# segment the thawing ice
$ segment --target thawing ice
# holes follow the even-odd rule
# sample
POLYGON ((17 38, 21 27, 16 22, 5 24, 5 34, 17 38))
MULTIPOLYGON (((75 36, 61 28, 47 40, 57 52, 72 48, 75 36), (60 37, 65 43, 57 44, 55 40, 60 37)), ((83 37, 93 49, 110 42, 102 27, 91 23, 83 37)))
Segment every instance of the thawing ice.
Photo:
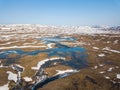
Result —
POLYGON ((65 77, 71 74, 72 73, 80 72, 77 70, 67 69, 69 70, 55 70, 58 72, 54 75, 59 75, 60 79, 61 78, 65 77))
POLYGON ((4 51, 0 52, 0 54, 7 54, 5 55, 12 53, 17 54, 17 52, 13 50, 11 51, 4 51))
POLYGON ((12 69, 17 70, 15 69, 22 68, 23 70, 23 72, 25 68, 22 66, 18 64, 14 64, 13 66, 12 64, 12 69))
POLYGON ((6 73, 10 75, 8 75, 8 80, 12 80, 16 82, 17 82, 17 74, 12 73, 11 71, 7 71, 6 73))
POLYGON ((25 68, 22 66, 17 64, 13 64, 15 65, 12 65, 12 69, 17 71, 18 75, 17 73, 18 77, 18 81, 20 81, 21 77, 21 72, 23 72, 25 68))
POLYGON ((36 67, 32 67, 32 69, 37 70, 41 67, 41 65, 45 64, 45 62, 46 62, 50 60, 50 61, 58 59, 62 59, 65 60, 65 58, 63 57, 53 57, 55 58, 50 58, 43 60, 42 60, 39 62, 38 63, 36 67))
POLYGON ((70 70, 55 70, 57 71, 56 75, 65 74, 66 73, 75 72, 79 72, 76 70, 68 69, 70 70))
POLYGON ((18 53, 15 51, 7 51, 7 53, 18 53))

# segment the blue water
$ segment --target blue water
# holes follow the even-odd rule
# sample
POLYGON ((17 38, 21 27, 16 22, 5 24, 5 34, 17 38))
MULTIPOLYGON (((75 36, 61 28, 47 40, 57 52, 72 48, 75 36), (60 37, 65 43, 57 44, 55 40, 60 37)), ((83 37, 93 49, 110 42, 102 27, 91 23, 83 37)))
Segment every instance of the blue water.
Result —
POLYGON ((71 37, 64 37, 56 36, 54 37, 47 37, 39 38, 39 40, 43 41, 45 43, 54 43, 52 42, 56 43, 59 42, 57 43, 65 41, 69 41, 73 42, 77 40, 76 39, 71 37))
MULTIPOLYGON (((33 56, 38 54, 41 53, 48 53, 48 58, 54 56, 56 56, 65 57, 65 58, 69 56, 72 57, 68 60, 65 60, 59 59, 52 61, 49 60, 49 61, 42 65, 37 74, 39 75, 43 74, 41 72, 42 69, 49 67, 54 66, 53 63, 57 63, 63 65, 72 67, 74 69, 78 69, 78 70, 80 69, 88 66, 87 59, 86 49, 85 48, 77 47, 71 47, 64 45, 60 44, 60 42, 67 41, 73 42, 77 40, 74 38, 62 38, 58 36, 56 37, 50 37, 40 38, 40 40, 41 40, 46 44, 50 43, 54 43, 57 45, 55 45, 56 47, 54 48, 43 50, 26 51, 24 51, 19 49, 13 50, 6 50, 0 51, 0 59, 7 60, 5 61, 11 62, 12 65, 15 62, 13 61, 19 60, 22 56, 27 55, 33 55, 33 56), (9 58, 10 53, 11 54, 17 54, 17 56, 12 58, 9 58)), ((37 90, 37 88, 39 88, 50 82, 60 78, 60 76, 58 75, 56 76, 55 76, 48 78, 43 82, 41 82, 37 84, 33 85, 32 90, 37 90)))
POLYGON ((3 50, 5 51, 0 51, 0 59, 4 59, 9 58, 7 57, 11 54, 17 54, 22 55, 26 53, 27 52, 25 52, 21 50, 3 50))
POLYGON ((49 37, 41 38, 42 41, 47 43, 54 42, 56 44, 56 48, 49 49, 43 50, 26 51, 24 51, 19 49, 13 50, 8 50, 0 51, 0 59, 3 59, 9 62, 12 60, 12 61, 17 60, 19 60, 22 56, 27 55, 33 55, 33 56, 43 52, 48 53, 48 57, 57 56, 64 57, 71 56, 71 59, 66 61, 64 61, 61 63, 62 65, 71 66, 72 68, 76 68, 77 69, 82 68, 86 66, 87 66, 87 62, 86 59, 87 55, 86 54, 86 50, 84 48, 78 47, 69 47, 65 45, 60 44, 60 41, 71 41, 73 42, 77 40, 74 38, 62 38, 59 36, 55 36, 57 37, 49 37), (9 57, 10 54, 17 54, 16 57, 10 58, 9 57))
POLYGON ((14 59, 12 60, 17 60, 23 56, 24 55, 37 55, 37 54, 45 52, 48 53, 49 58, 50 57, 54 56, 58 56, 65 57, 70 56, 72 57, 71 60, 62 62, 61 64, 70 66, 74 68, 79 68, 83 67, 87 65, 86 59, 87 55, 86 54, 86 50, 84 48, 78 47, 68 47, 63 45, 61 46, 59 48, 59 46, 55 48, 43 50, 36 50, 28 52, 22 51, 24 50, 10 50, 2 51, 2 53, 0 53, 0 59, 4 59, 9 61, 10 62, 9 60, 14 59), (9 56, 10 54, 14 54, 16 52, 17 55, 19 55, 19 58, 18 56, 13 58, 9 58, 9 56))

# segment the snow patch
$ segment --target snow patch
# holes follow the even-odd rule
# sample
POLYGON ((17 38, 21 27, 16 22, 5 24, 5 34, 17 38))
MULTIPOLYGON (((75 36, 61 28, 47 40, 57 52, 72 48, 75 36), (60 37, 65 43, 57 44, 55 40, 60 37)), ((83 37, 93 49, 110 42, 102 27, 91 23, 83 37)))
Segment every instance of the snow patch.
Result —
POLYGON ((55 70, 57 71, 56 75, 65 74, 66 73, 75 72, 79 72, 76 70, 68 69, 70 70, 55 70))
POLYGON ((102 72, 98 72, 101 74, 105 73, 105 71, 100 71, 102 72))
POLYGON ((114 67, 118 69, 119 67, 120 66, 116 66, 114 67))
POLYGON ((19 72, 23 72, 25 68, 22 66, 18 64, 14 64, 10 66, 13 68, 11 69, 18 71, 19 72))
POLYGON ((117 74, 116 77, 118 79, 120 79, 120 74, 117 74))
POLYGON ((0 68, 9 68, 9 66, 3 66, 3 63, 2 65, 1 63, 0 68))
POLYGON ((99 66, 94 66, 94 69, 97 69, 98 67, 99 66))
POLYGON ((20 68, 24 69, 24 67, 18 64, 14 64, 12 67, 15 71, 15 67, 13 66, 16 66, 20 68))
POLYGON ((105 55, 106 54, 101 54, 103 53, 97 55, 100 57, 104 57, 105 55))
POLYGON ((53 57, 55 58, 50 58, 43 60, 42 60, 39 62, 38 63, 36 67, 32 67, 32 69, 37 70, 42 66, 40 65, 46 64, 44 63, 48 61, 51 60, 49 61, 60 59, 65 60, 65 58, 63 57, 53 57))
POLYGON ((0 90, 9 90, 9 86, 8 88, 9 83, 6 84, 2 86, 0 86, 0 90))
POLYGON ((111 78, 107 76, 103 76, 107 79, 109 79, 111 78))
POLYGON ((94 47, 92 48, 98 50, 100 48, 96 47, 94 47))
POLYGON ((50 43, 46 46, 49 48, 54 48, 51 46, 55 44, 54 43, 50 43))
POLYGON ((105 66, 103 64, 99 64, 100 67, 105 66))
POLYGON ((110 43, 110 41, 107 41, 107 43, 110 43))
POLYGON ((115 67, 111 67, 106 71, 110 71, 109 72, 113 70, 114 68, 115 67))
POLYGON ((0 68, 3 68, 3 64, 2 65, 1 63, 0 68))
POLYGON ((8 49, 21 48, 42 48, 47 46, 12 46, 10 47, 0 47, 0 49, 8 49))
POLYGON ((116 53, 120 53, 120 51, 115 50, 111 49, 109 48, 111 47, 106 47, 102 49, 105 50, 110 51, 116 53))
POLYGON ((12 73, 11 71, 7 71, 6 73, 10 75, 8 75, 8 80, 12 80, 16 82, 17 82, 17 74, 12 73))
POLYGON ((32 78, 28 77, 24 77, 24 79, 27 83, 28 82, 32 81, 32 78))
POLYGON ((115 39, 114 44, 118 44, 118 41, 120 40, 116 40, 115 39))

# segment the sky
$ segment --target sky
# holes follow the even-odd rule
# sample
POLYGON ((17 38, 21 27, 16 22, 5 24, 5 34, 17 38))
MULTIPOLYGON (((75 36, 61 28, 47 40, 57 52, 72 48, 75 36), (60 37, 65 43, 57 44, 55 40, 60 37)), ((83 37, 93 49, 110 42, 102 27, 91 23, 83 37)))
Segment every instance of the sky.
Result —
POLYGON ((95 25, 102 25, 113 26, 120 25, 120 0, 0 0, 0 24, 36 24, 55 25, 90 25, 88 26, 95 25))

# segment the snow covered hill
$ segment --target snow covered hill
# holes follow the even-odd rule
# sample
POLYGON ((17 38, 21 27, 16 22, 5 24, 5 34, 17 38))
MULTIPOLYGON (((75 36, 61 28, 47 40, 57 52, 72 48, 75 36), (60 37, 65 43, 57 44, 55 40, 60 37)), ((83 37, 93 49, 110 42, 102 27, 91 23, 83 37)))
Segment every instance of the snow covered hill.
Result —
POLYGON ((101 26, 96 26, 92 27, 88 26, 49 26, 45 25, 33 24, 14 24, 10 25, 0 25, 0 33, 7 33, 7 32, 11 33, 9 32, 14 33, 35 33, 50 34, 103 34, 101 33, 106 34, 116 34, 120 33, 120 26, 115 27, 101 26))

